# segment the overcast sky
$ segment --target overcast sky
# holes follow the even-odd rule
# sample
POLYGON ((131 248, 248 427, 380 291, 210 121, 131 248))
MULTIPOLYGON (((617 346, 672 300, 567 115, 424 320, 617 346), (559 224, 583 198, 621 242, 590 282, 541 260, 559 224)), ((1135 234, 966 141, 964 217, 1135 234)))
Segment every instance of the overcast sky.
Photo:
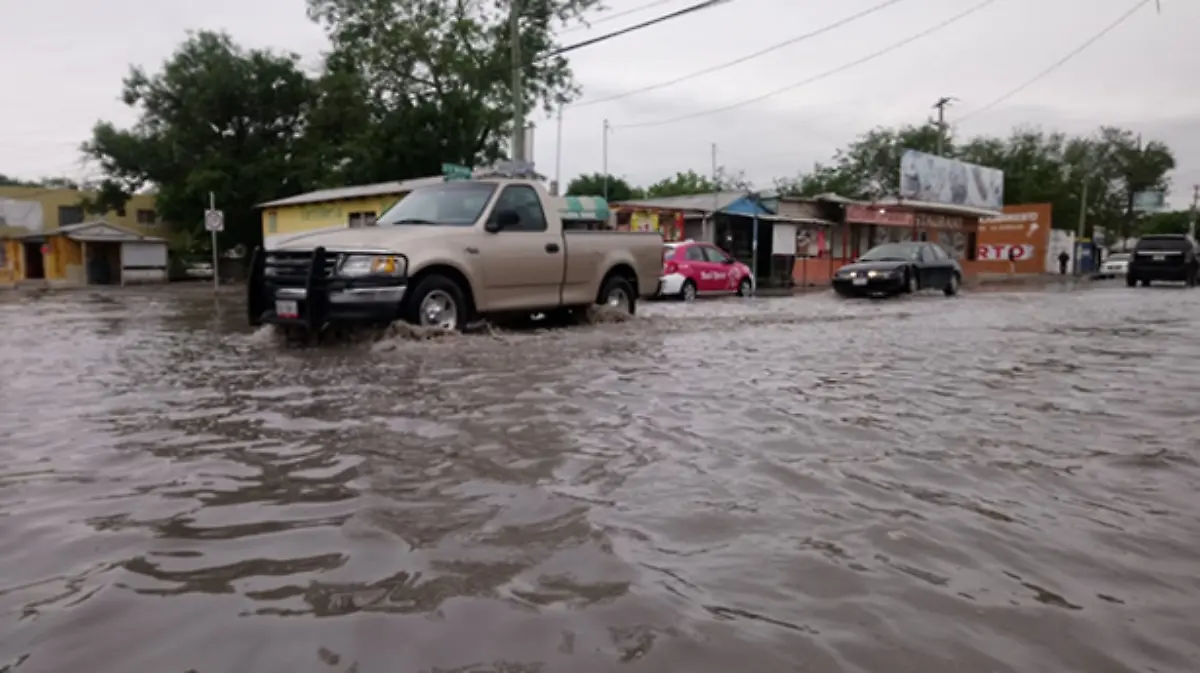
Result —
MULTIPOLYGON (((940 95, 962 99, 948 110, 948 121, 971 113, 1047 67, 1136 4, 1136 0, 1000 0, 951 26, 846 71, 739 108, 664 125, 621 128, 740 103, 854 61, 950 18, 980 0, 905 0, 844 27, 718 72, 616 101, 566 110, 562 129, 561 178, 602 170, 603 119, 612 122, 608 151, 610 172, 643 184, 681 170, 711 171, 711 146, 716 143, 718 164, 744 172, 759 187, 769 186, 773 177, 797 174, 873 126, 922 122, 940 95)), ((190 29, 222 29, 245 45, 295 51, 315 65, 326 43, 320 30, 305 17, 304 0, 108 0, 0 0, 0 92, 0 174, 84 176, 76 148, 98 118, 128 124, 134 117, 116 98, 130 63, 156 69, 190 29)), ((1190 42, 1200 21, 1200 2, 1163 0, 1161 16, 1151 4, 1075 59, 1005 103, 954 126, 958 135, 1005 134, 1017 123, 1085 134, 1104 124, 1121 125, 1172 145, 1179 163, 1171 201, 1185 206, 1200 178, 1200 52, 1190 42)), ((572 62, 586 101, 652 85, 731 60, 862 11, 882 0, 732 0, 728 4, 574 52, 572 62)), ((637 13, 562 34, 564 45, 690 4, 695 0, 674 0, 637 13)), ((538 114, 535 158, 542 173, 555 175, 557 123, 538 114)), ((647 4, 651 0, 608 0, 612 13, 647 4)))

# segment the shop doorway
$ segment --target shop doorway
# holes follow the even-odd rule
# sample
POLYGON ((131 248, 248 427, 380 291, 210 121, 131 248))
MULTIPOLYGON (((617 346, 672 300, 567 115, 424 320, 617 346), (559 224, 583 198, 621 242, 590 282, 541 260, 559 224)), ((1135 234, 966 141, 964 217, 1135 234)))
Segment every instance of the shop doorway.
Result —
POLYGON ((40 280, 45 278, 45 274, 44 259, 42 251, 42 242, 29 242, 27 241, 23 243, 25 278, 27 280, 40 280))

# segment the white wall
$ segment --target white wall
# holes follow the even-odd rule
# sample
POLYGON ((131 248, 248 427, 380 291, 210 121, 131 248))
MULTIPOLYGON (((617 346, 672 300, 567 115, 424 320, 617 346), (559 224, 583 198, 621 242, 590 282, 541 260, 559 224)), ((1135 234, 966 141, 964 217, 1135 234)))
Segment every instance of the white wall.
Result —
POLYGON ((166 243, 129 243, 122 243, 121 256, 121 283, 126 284, 164 282, 168 281, 167 268, 168 251, 166 243))
POLYGON ((1075 233, 1069 231, 1057 229, 1051 229, 1045 259, 1045 272, 1059 274, 1059 268, 1058 255, 1065 250, 1071 258, 1067 265, 1069 270, 1074 263, 1075 233))
POLYGON ((796 242, 797 228, 795 224, 773 223, 772 255, 796 255, 796 242))

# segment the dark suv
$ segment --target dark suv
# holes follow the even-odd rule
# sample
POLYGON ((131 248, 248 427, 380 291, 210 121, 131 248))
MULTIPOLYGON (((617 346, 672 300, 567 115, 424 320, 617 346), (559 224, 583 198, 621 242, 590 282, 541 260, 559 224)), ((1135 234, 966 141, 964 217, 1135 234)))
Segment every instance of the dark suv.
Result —
POLYGON ((1140 239, 1130 260, 1127 273, 1127 285, 1132 287, 1140 281, 1146 287, 1153 281, 1169 281, 1184 282, 1190 287, 1197 285, 1197 277, 1200 272, 1200 262, 1197 257, 1198 249, 1197 242, 1188 235, 1178 234, 1147 235, 1140 239))

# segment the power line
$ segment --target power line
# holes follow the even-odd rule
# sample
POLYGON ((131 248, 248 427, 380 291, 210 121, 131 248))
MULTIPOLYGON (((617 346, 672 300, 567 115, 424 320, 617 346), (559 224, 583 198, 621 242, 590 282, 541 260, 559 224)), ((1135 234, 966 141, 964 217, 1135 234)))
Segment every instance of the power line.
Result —
POLYGON ((955 23, 993 4, 997 0, 984 0, 970 8, 942 22, 861 58, 833 69, 741 102, 657 121, 619 125, 612 128, 637 128, 658 126, 735 109, 760 101, 840 73, 877 58, 955 23))
POLYGON ((670 80, 602 98, 587 101, 566 106, 572 108, 577 108, 616 100, 672 85, 743 63, 766 54, 828 32, 886 8, 904 0, 886 0, 879 4, 809 32, 775 44, 737 59, 729 61, 670 80))
POLYGON ((594 20, 583 25, 576 25, 559 32, 562 34, 589 29, 599 24, 648 9, 666 4, 676 0, 654 0, 650 2, 611 14, 602 15, 594 20))
POLYGON ((665 15, 609 33, 545 52, 537 57, 541 59, 556 56, 599 43, 654 25, 730 2, 732 0, 704 0, 695 4, 665 15))
POLYGON ((1052 73, 1064 65, 1129 19, 1134 14, 1154 0, 1141 0, 1117 19, 1089 38, 1062 58, 1040 72, 1028 80, 989 103, 960 117, 957 123, 993 108, 1011 98, 1052 73))

